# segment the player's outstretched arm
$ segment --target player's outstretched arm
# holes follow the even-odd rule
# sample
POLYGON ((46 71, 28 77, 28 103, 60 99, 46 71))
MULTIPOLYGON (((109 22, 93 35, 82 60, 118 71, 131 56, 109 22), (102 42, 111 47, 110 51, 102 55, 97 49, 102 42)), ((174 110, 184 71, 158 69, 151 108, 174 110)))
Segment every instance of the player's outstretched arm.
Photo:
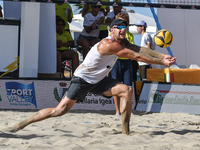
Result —
MULTIPOLYGON (((134 45, 132 47, 128 47, 132 49, 125 48, 120 44, 117 42, 113 42, 113 41, 109 39, 105 39, 101 41, 98 47, 98 50, 101 55, 107 55, 114 54, 120 57, 125 58, 133 59, 137 61, 146 62, 146 63, 155 64, 164 65, 168 67, 175 63, 175 58, 169 55, 164 55, 166 54, 158 53, 156 56, 155 54, 152 56, 153 55, 148 53, 150 52, 140 52, 140 50, 142 51, 143 47, 141 47, 134 45)), ((145 48, 145 49, 146 49, 153 51, 147 48, 145 48)))
MULTIPOLYGON (((156 64, 159 64, 164 65, 168 67, 174 64, 176 60, 176 58, 169 55, 166 55, 162 53, 160 53, 145 47, 142 47, 129 43, 130 42, 126 39, 124 39, 123 42, 124 46, 129 49, 137 53, 138 52, 140 54, 141 58, 138 59, 144 59, 141 57, 145 56, 143 57, 149 57, 147 58, 152 59, 152 62, 146 62, 150 60, 146 59, 142 61, 144 62, 156 64)), ((136 55, 138 54, 133 54, 136 55)))
POLYGON ((144 47, 142 47, 132 44, 125 38, 122 42, 126 48, 130 49, 136 52, 143 53, 141 54, 145 53, 143 54, 149 55, 153 57, 159 58, 163 58, 165 54, 160 53, 148 48, 144 47))

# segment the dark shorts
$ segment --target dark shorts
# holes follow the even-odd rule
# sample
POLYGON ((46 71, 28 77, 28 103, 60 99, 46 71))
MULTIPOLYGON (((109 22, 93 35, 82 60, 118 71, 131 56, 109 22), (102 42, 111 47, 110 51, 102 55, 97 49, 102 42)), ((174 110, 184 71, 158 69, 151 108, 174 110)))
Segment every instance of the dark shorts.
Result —
POLYGON ((79 77, 73 76, 73 77, 70 84, 68 91, 64 94, 63 99, 66 95, 69 99, 80 101, 84 101, 86 96, 87 96, 88 92, 99 95, 103 96, 107 98, 111 98, 113 96, 104 96, 103 93, 107 91, 112 88, 112 87, 118 83, 120 82, 112 78, 108 77, 106 77, 99 82, 95 84, 91 84, 86 82, 86 81, 79 77))
POLYGON ((111 71, 110 74, 111 72, 111 77, 119 81, 124 83, 125 84, 129 86, 132 86, 133 78, 133 72, 132 63, 130 59, 126 60, 128 59, 118 59, 111 71))

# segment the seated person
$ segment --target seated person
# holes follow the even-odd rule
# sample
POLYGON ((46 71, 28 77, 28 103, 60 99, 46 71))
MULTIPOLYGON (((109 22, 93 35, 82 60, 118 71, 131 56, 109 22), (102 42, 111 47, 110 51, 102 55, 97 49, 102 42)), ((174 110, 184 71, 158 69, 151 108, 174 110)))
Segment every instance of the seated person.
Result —
POLYGON ((94 4, 92 4, 91 7, 92 7, 92 11, 88 13, 84 16, 84 22, 83 24, 84 28, 82 32, 79 36, 77 42, 78 45, 82 46, 83 52, 83 58, 85 58, 85 57, 89 51, 90 46, 92 46, 96 44, 96 43, 100 41, 100 39, 98 38, 100 31, 100 24, 103 23, 104 19, 104 15, 102 11, 100 11, 101 6, 94 4))
POLYGON ((57 44, 57 72, 60 72, 64 73, 64 68, 62 66, 62 62, 66 60, 72 60, 72 73, 74 73, 75 69, 78 67, 79 63, 78 53, 73 50, 70 50, 69 48, 70 46, 74 46, 74 41, 71 35, 68 31, 63 31, 63 30, 65 26, 65 21, 63 19, 59 18, 56 21, 56 32, 57 44))
MULTIPOLYGON (((99 37, 97 37, 101 40, 106 37, 108 36, 108 31, 107 26, 102 25, 100 26, 100 30, 99 37)), ((92 11, 91 5, 89 4, 84 4, 82 12, 82 17, 84 17, 87 13, 92 11)), ((108 5, 101 5, 100 12, 101 10, 104 14, 104 16, 107 16, 108 12, 110 12, 110 6, 108 5)), ((100 1, 105 1, 109 2, 111 0, 102 0, 100 1)), ((104 22, 105 24, 105 19, 104 22)))

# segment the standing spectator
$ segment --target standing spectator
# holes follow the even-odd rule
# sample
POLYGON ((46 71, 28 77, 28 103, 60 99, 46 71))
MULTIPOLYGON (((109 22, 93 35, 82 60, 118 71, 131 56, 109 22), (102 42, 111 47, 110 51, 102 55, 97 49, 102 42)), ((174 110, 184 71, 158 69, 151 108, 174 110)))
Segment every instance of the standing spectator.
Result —
POLYGON ((0 17, 3 17, 2 6, 0 4, 0 17))
POLYGON ((84 16, 84 22, 83 24, 84 28, 82 32, 79 36, 77 42, 81 47, 82 45, 83 53, 83 58, 85 58, 85 57, 89 51, 91 45, 92 46, 94 45, 101 40, 97 37, 99 37, 100 27, 99 23, 100 24, 103 23, 105 17, 104 16, 103 12, 100 11, 101 6, 93 4, 92 6, 91 4, 92 10, 92 11, 88 13, 84 16))
MULTIPOLYGON (((136 71, 133 72, 132 60, 127 58, 123 58, 119 57, 112 70, 111 71, 111 77, 129 86, 132 86, 133 78, 133 74, 136 74, 136 71)), ((116 96, 113 96, 114 101, 116 110, 116 115, 120 115, 120 97, 116 96)), ((116 19, 120 19, 125 20, 129 25, 129 15, 126 13, 121 12, 116 15, 116 19)), ((132 44, 136 44, 134 42, 134 38, 133 34, 128 31, 128 25, 125 38, 132 44)), ((137 65, 137 61, 133 60, 134 61, 135 61, 137 65)))
MULTIPOLYGON (((99 39, 102 40, 104 38, 108 36, 108 31, 107 26, 105 26, 101 25, 100 28, 99 39)), ((91 5, 89 4, 85 4, 83 8, 82 15, 83 18, 87 13, 92 11, 91 5)), ((110 6, 106 5, 101 5, 100 12, 101 10, 104 14, 104 16, 108 16, 107 15, 110 11, 110 6)), ((101 1, 105 1, 109 2, 111 0, 103 0, 101 1)), ((104 19, 104 24, 106 21, 106 19, 104 19)))
POLYGON ((66 60, 72 60, 72 72, 73 74, 76 68, 77 68, 79 64, 79 60, 78 55, 74 50, 70 50, 69 47, 74 45, 74 40, 72 38, 71 34, 67 31, 63 31, 65 24, 64 20, 60 18, 59 17, 56 21, 56 32, 57 42, 57 72, 61 72, 64 73, 64 68, 62 66, 62 62, 66 60))
MULTIPOLYGON (((141 44, 140 46, 142 47, 146 47, 152 49, 153 45, 153 41, 150 34, 146 32, 147 24, 145 21, 140 21, 134 25, 137 26, 137 32, 142 35, 141 44)), ((146 80, 146 70, 149 68, 151 68, 151 65, 147 63, 141 62, 139 62, 139 65, 141 69, 142 73, 142 80, 146 80)))
POLYGON ((72 9, 70 5, 70 4, 57 3, 55 4, 56 14, 56 18, 60 17, 61 18, 65 21, 65 25, 64 30, 70 32, 69 26, 69 22, 70 23, 72 22, 73 14, 72 9))

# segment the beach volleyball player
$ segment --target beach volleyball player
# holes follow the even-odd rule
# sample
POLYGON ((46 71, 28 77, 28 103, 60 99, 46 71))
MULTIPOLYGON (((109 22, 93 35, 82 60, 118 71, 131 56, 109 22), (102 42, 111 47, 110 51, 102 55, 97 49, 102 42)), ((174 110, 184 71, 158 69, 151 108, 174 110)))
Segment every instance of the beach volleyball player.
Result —
POLYGON ((92 47, 82 64, 77 68, 71 81, 71 84, 68 91, 66 92, 58 106, 54 108, 46 108, 39 111, 30 117, 14 125, 3 130, 9 132, 15 132, 23 128, 32 123, 43 120, 48 118, 53 117, 61 116, 67 113, 73 106, 77 101, 83 101, 88 92, 101 95, 107 97, 116 96, 120 96, 120 108, 122 119, 122 133, 126 134, 130 134, 129 125, 132 109, 132 104, 133 92, 132 88, 128 86, 118 82, 117 80, 107 77, 107 75, 110 71, 114 65, 118 57, 134 59, 138 61, 142 61, 147 63, 164 65, 168 67, 175 63, 176 58, 171 56, 156 52, 150 49, 130 44, 125 38, 127 22, 123 20, 119 19, 115 19, 110 26, 110 30, 111 34, 106 38, 102 40, 98 43, 92 47))

